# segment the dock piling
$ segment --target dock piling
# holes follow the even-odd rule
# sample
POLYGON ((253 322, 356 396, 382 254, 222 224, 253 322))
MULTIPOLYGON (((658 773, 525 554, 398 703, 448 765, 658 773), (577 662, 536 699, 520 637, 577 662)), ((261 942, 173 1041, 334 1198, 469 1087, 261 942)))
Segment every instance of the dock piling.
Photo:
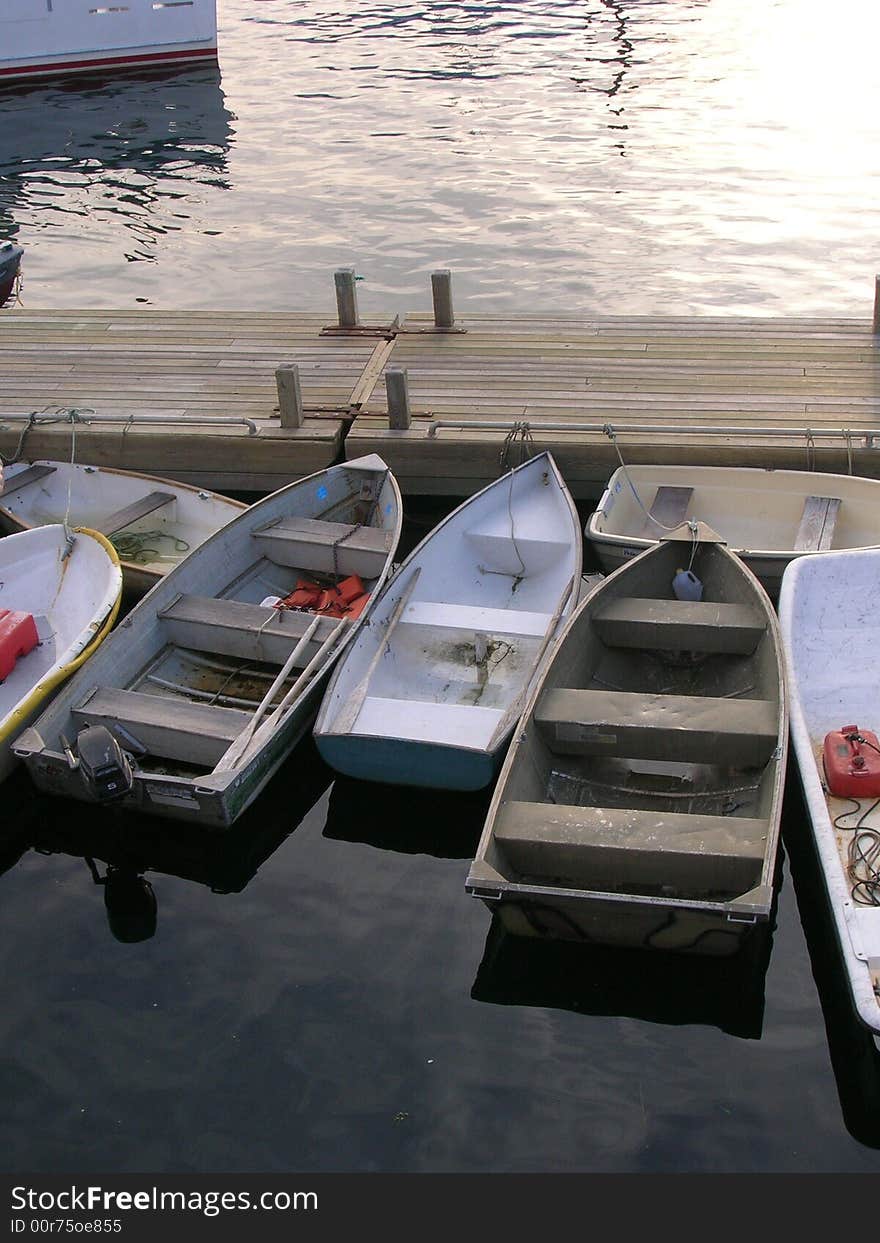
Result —
POLYGON ((432 271, 431 277, 434 319, 434 328, 452 328, 454 324, 454 313, 452 299, 451 272, 448 268, 432 271))
POLYGON ((275 372, 281 427, 286 428, 299 428, 303 426, 304 414, 299 369, 294 363, 277 368, 275 372))
POLYGON ((874 335, 880 334, 880 274, 875 275, 875 286, 873 312, 872 331, 874 335))
POLYGON ((334 273, 339 328, 355 328, 358 324, 358 314, 355 278, 355 269, 351 267, 337 269, 334 273))
POLYGON ((408 392, 408 379, 406 370, 399 368, 387 368, 385 374, 389 427, 396 430, 406 430, 410 428, 411 420, 408 392))

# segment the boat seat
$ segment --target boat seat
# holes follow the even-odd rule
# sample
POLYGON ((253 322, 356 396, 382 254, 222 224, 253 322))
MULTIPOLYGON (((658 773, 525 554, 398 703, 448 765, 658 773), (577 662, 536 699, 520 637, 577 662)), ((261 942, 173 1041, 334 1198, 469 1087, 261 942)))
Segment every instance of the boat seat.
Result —
POLYGON ((115 724, 119 724, 144 746, 150 755, 212 768, 247 724, 251 716, 249 712, 217 706, 196 703, 183 699, 99 686, 91 690, 83 701, 73 708, 72 714, 79 728, 91 725, 104 725, 112 731, 115 724))
POLYGON ((171 493, 160 491, 154 491, 140 499, 108 516, 98 523, 93 524, 95 529, 109 538, 124 528, 170 503, 177 498, 171 493))
POLYGON ((512 609, 501 609, 472 605, 416 600, 408 605, 401 618, 401 625, 424 625, 432 628, 462 630, 470 632, 505 634, 543 638, 552 620, 552 614, 512 609))
POLYGON ((662 533, 662 527, 674 529, 686 520, 688 510, 693 494, 693 487, 669 486, 659 486, 649 512, 653 522, 646 518, 640 536, 655 539, 662 533))
POLYGON ((547 690, 541 697, 534 712, 536 727, 554 753, 751 767, 765 765, 779 742, 779 709, 773 700, 718 698, 639 693, 592 689, 556 689, 547 690))
POLYGON ((22 471, 6 476, 4 484, 0 490, 0 505, 4 499, 16 491, 37 481, 56 471, 56 467, 43 464, 35 464, 22 471))
POLYGON ((824 551, 830 549, 833 539, 835 526, 841 502, 839 498, 815 496, 808 496, 805 500, 801 518, 794 544, 794 550, 799 552, 810 551, 824 551))
POLYGON ((351 728, 352 734, 395 738, 464 747, 482 748, 487 746, 504 714, 504 710, 479 706, 367 696, 351 728))
POLYGON ((264 554, 276 564, 319 573, 338 573, 342 578, 355 574, 364 579, 374 579, 381 575, 393 546, 393 532, 375 527, 298 517, 282 518, 251 533, 264 554))
POLYGON ((565 887, 587 888, 596 891, 638 891, 639 886, 668 896, 731 897, 747 892, 760 881, 766 849, 767 820, 740 817, 647 810, 510 801, 501 806, 494 827, 495 841, 519 876, 565 887))
POLYGON ((593 617, 593 629, 606 646, 647 650, 696 651, 709 654, 751 655, 765 631, 766 620, 748 606, 708 601, 686 601, 627 597, 614 600, 602 607, 593 617))
MULTIPOLYGON (((314 614, 262 606, 234 600, 179 594, 172 602, 157 612, 169 641, 179 646, 199 651, 282 665, 314 619, 314 614)), ((321 619, 310 642, 298 660, 297 667, 304 667, 338 623, 336 619, 327 617, 321 619)))
POLYGON ((511 540, 509 528, 501 532, 466 530, 463 535, 483 569, 516 576, 523 575, 523 564, 527 574, 540 573, 558 562, 561 558, 570 554, 571 544, 563 540, 540 539, 517 529, 515 540, 511 540))

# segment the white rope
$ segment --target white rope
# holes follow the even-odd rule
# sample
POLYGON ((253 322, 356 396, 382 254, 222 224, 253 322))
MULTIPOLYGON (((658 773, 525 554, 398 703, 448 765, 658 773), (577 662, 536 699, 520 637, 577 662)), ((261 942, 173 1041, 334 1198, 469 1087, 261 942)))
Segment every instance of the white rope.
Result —
MULTIPOLYGON (((657 519, 650 513, 642 501, 629 474, 627 466, 623 458, 617 439, 616 434, 610 425, 606 424, 603 430, 611 442, 617 454, 622 472, 636 502, 648 520, 660 529, 667 532, 671 532, 678 529, 681 524, 674 526, 668 526, 657 519)), ((696 532, 697 524, 695 519, 691 519, 686 522, 695 542, 691 558, 691 566, 696 548, 697 537, 696 532)))

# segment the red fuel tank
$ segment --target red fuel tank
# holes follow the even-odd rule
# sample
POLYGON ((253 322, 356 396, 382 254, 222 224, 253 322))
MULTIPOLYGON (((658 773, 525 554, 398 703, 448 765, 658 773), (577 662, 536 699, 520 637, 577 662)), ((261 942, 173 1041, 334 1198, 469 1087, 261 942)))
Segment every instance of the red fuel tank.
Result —
POLYGON ((845 725, 839 730, 828 733, 824 739, 823 758, 826 781, 829 790, 833 795, 857 799, 880 797, 880 743, 876 734, 853 725, 845 725))
POLYGON ((18 659, 28 654, 39 642, 36 625, 31 614, 22 612, 0 609, 0 681, 5 680, 13 670, 18 659))

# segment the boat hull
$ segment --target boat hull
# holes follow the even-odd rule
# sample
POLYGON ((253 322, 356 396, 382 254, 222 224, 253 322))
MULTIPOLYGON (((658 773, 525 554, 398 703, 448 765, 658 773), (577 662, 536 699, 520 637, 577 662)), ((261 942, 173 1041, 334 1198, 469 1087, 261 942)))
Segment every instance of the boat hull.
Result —
POLYGON ((379 783, 461 791, 481 790, 496 777, 527 693, 565 618, 573 612, 582 589, 582 546, 576 509, 552 457, 545 452, 507 474, 460 505, 411 552, 389 581, 372 617, 331 678, 313 733, 320 754, 334 769, 350 776, 379 783))
POLYGON ((67 553, 65 531, 58 525, 14 535, 0 544, 0 608, 26 611, 34 615, 40 636, 39 647, 17 662, 0 687, 0 780, 5 779, 20 762, 13 748, 61 685, 99 645, 114 622, 121 597, 122 580, 120 568, 111 548, 87 532, 75 532, 72 549, 67 553))
POLYGON ((189 554, 128 614, 96 666, 83 672, 15 743, 36 785, 45 792, 86 802, 99 801, 70 764, 67 750, 84 723, 105 725, 133 758, 133 785, 114 805, 221 830, 230 827, 256 798, 313 721, 333 663, 369 617, 371 601, 359 616, 348 620, 272 609, 265 597, 284 598, 305 569, 321 572, 343 559, 373 567, 363 573, 376 595, 390 568, 402 524, 399 488, 382 460, 373 456, 315 473, 251 506, 189 554), (358 532, 376 535, 362 551, 344 544, 358 532), (298 525, 292 533, 283 528, 288 519, 298 525), (315 519, 322 512, 340 521, 315 519), (303 562, 307 549, 314 563, 303 562))
POLYGON ((687 527, 608 578, 583 602, 558 639, 553 656, 528 701, 500 775, 466 886, 515 935, 712 956, 733 955, 757 927, 770 921, 774 897, 774 874, 786 761, 787 713, 778 627, 768 596, 741 562, 705 527, 692 534, 687 527), (675 598, 669 584, 689 561, 703 577, 705 600, 675 598))
POLYGON ((791 738, 823 882, 854 1008, 861 1022, 880 1038, 880 907, 854 901, 852 876, 848 875, 846 853, 855 826, 865 814, 865 827, 876 827, 877 817, 869 811, 874 799, 836 798, 826 789, 821 759, 825 734, 851 724, 875 732, 880 719, 874 674, 880 627, 872 623, 880 608, 880 551, 836 552, 799 561, 786 572, 780 597, 780 619, 791 698, 791 738))
POLYGON ((216 0, 192 0, 186 4, 167 0, 130 0, 120 5, 97 5, 91 0, 66 0, 63 5, 46 4, 45 0, 4 0, 4 11, 0 16, 0 83, 14 83, 63 75, 135 69, 152 66, 180 66, 198 62, 217 62, 216 0))
POLYGON ((755 927, 755 921, 734 922, 725 914, 692 908, 620 900, 619 895, 608 895, 592 900, 579 894, 568 899, 557 893, 549 903, 541 893, 524 890, 521 894, 509 893, 506 900, 484 899, 485 904, 507 931, 516 936, 568 941, 619 948, 650 949, 726 958, 739 952, 746 937, 755 927))
POLYGON ((493 752, 469 752, 463 749, 416 742, 408 739, 324 735, 315 737, 316 746, 325 762, 336 771, 354 778, 386 784, 458 791, 477 791, 486 787, 496 777, 506 750, 506 743, 493 752))
POLYGON ((125 595, 130 603, 143 595, 204 540, 248 507, 243 502, 156 475, 41 459, 7 466, 0 492, 0 531, 12 533, 62 521, 109 532, 109 538, 119 549, 125 595), (136 516, 138 502, 147 502, 150 496, 166 498, 167 503, 136 516), (113 530, 112 516, 124 511, 131 520, 113 530))
POLYGON ((724 538, 731 550, 744 561, 773 600, 777 599, 786 566, 806 555, 831 548, 875 546, 880 525, 880 481, 865 478, 824 473, 733 467, 633 466, 615 471, 584 531, 606 572, 612 572, 657 543, 670 520, 676 525, 685 519, 704 521, 724 538), (832 498, 835 512, 828 525, 812 523, 808 516, 808 505, 827 501, 832 498))

